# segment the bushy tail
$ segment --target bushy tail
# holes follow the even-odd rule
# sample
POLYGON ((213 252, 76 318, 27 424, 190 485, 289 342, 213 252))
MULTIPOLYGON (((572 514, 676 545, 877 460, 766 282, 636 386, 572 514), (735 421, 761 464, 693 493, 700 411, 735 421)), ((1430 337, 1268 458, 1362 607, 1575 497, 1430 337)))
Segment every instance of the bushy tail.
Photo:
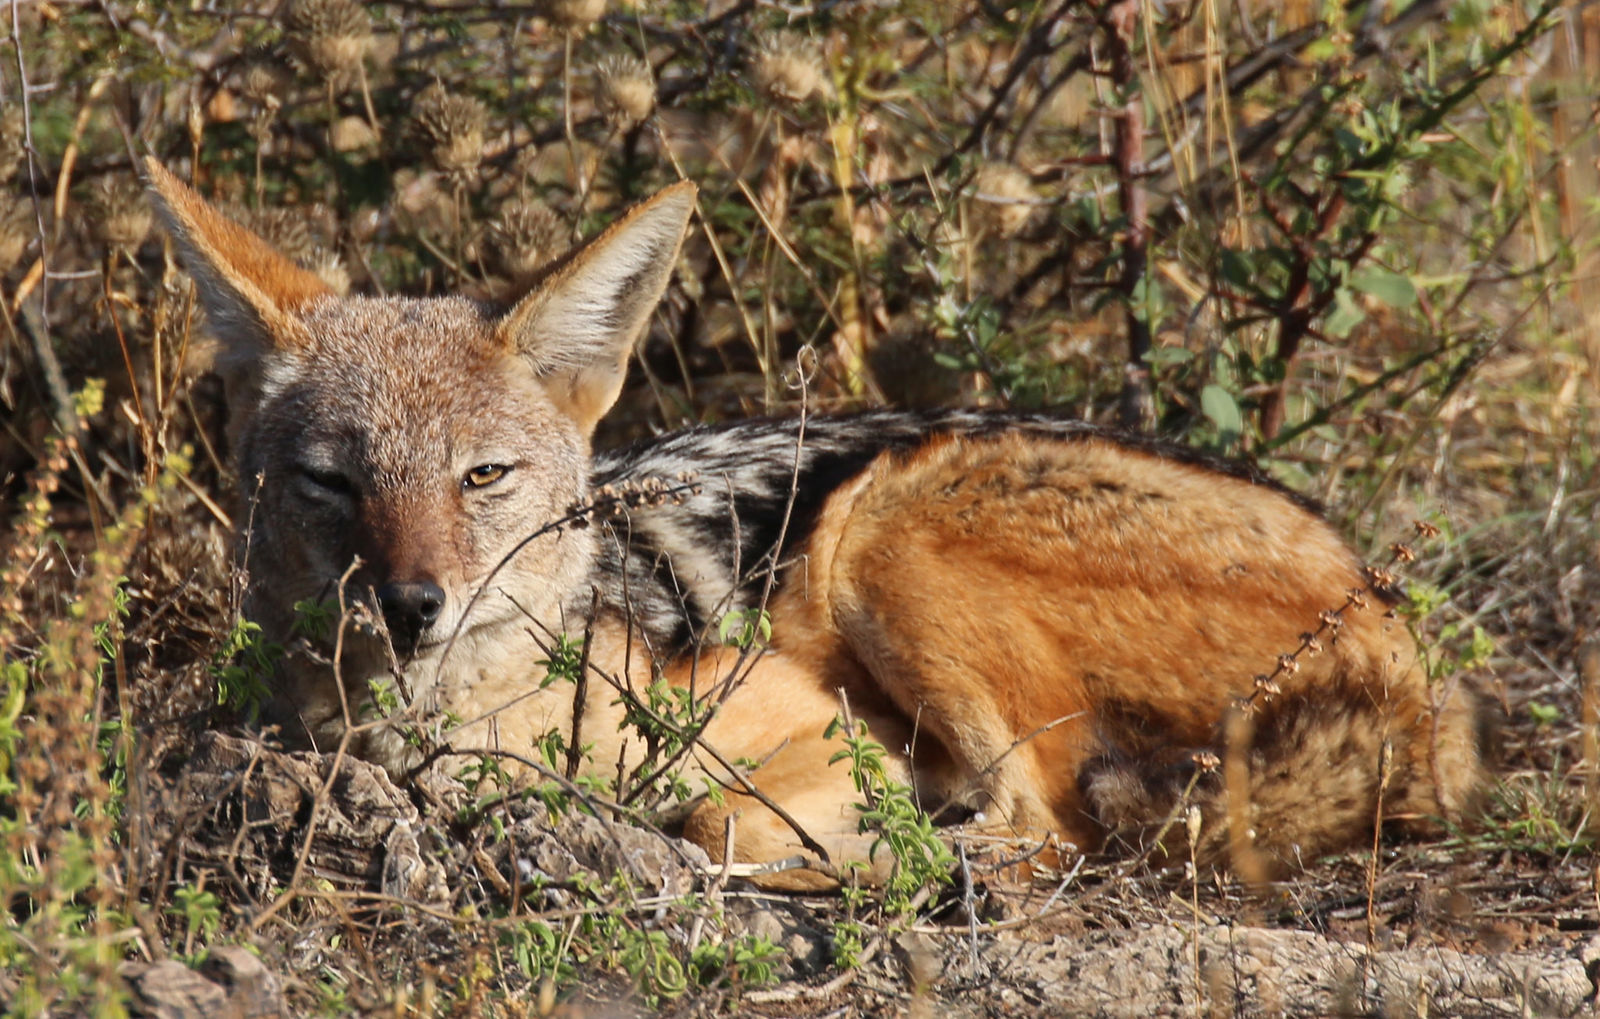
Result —
POLYGON ((1201 863, 1229 863, 1245 879, 1264 879, 1304 866, 1329 851, 1370 842, 1376 825, 1391 824, 1419 833, 1437 829, 1438 820, 1461 817, 1481 784, 1483 731, 1478 699, 1465 684, 1453 681, 1430 691, 1419 679, 1381 699, 1369 685, 1336 676, 1307 690, 1279 694, 1251 707, 1230 710, 1211 745, 1158 759, 1108 742, 1107 752, 1086 766, 1079 779, 1084 801, 1106 832, 1108 845, 1148 855, 1155 865, 1187 861, 1192 851, 1201 863))

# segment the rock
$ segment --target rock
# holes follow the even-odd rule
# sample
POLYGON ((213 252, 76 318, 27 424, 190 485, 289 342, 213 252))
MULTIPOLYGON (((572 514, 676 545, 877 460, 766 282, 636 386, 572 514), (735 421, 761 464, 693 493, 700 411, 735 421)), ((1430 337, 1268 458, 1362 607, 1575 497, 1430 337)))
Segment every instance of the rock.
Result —
POLYGON ((289 1016, 279 981, 251 952, 235 945, 214 950, 197 971, 173 959, 150 965, 127 965, 121 970, 131 992, 130 1010, 133 1015, 155 1019, 282 1019, 289 1016))
POLYGON ((732 913, 742 922, 744 934, 765 938, 783 950, 784 958, 779 965, 780 971, 787 969, 785 977, 802 976, 821 973, 828 969, 832 962, 828 934, 816 925, 817 918, 814 913, 799 904, 770 901, 755 903, 731 900, 732 913))
POLYGON ((517 804, 512 812, 524 815, 506 830, 506 837, 486 850, 507 880, 567 883, 580 879, 592 883, 602 883, 616 875, 624 875, 640 895, 678 896, 690 893, 702 882, 710 860, 698 846, 620 823, 608 822, 592 815, 570 811, 552 826, 548 811, 538 803, 517 804))
POLYGON ((200 736, 187 759, 158 778, 162 788, 152 790, 152 831, 160 841, 178 837, 190 863, 214 864, 240 876, 259 899, 268 902, 289 879, 310 825, 311 839, 305 871, 341 890, 377 891, 400 900, 439 905, 449 901, 452 889, 476 880, 475 869, 487 861, 505 882, 604 885, 620 873, 640 896, 681 896, 700 888, 710 863, 700 847, 572 809, 553 822, 549 811, 540 801, 515 798, 497 806, 505 837, 487 842, 488 830, 464 840, 445 831, 475 800, 460 782, 436 772, 418 778, 418 802, 429 805, 427 817, 381 768, 352 757, 337 759, 338 772, 328 781, 337 758, 309 752, 283 753, 254 740, 209 731, 200 736))
POLYGON ((327 778, 337 759, 330 755, 278 752, 254 740, 206 731, 159 796, 151 796, 153 832, 182 839, 187 858, 227 866, 251 884, 253 892, 265 900, 288 876, 314 813, 316 820, 307 861, 308 869, 340 888, 379 889, 406 898, 438 904, 447 894, 445 874, 421 835, 425 828, 416 808, 379 767, 353 758, 338 759, 338 772, 330 785, 327 778))
POLYGON ((240 946, 226 946, 212 951, 201 965, 200 972, 212 983, 223 988, 230 1003, 236 1004, 243 1019, 264 1019, 288 1015, 280 982, 255 954, 240 946))
POLYGON ((233 1014, 228 1009, 227 992, 181 962, 169 960, 145 967, 125 967, 123 974, 129 984, 133 999, 130 1003, 132 1014, 157 1019, 199 1019, 203 1017, 224 1017, 233 1014))

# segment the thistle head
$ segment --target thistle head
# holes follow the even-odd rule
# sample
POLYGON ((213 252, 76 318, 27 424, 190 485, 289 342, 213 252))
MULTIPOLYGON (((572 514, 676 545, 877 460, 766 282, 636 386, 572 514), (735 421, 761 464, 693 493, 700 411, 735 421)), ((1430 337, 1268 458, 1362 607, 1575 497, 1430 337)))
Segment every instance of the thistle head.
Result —
POLYGON ((346 85, 359 75, 366 55, 372 46, 373 36, 370 17, 358 0, 293 0, 287 12, 285 30, 290 50, 299 62, 315 75, 337 87, 346 85))
POLYGON ((484 105, 475 98, 448 92, 442 85, 435 83, 425 88, 417 98, 414 109, 414 125, 418 136, 428 148, 430 160, 447 177, 456 182, 462 182, 474 176, 482 160, 488 121, 488 112, 484 105))
POLYGON ((596 71, 596 106, 610 125, 618 130, 626 130, 646 119, 655 105, 656 87, 649 66, 635 55, 623 53, 606 57, 599 64, 596 71))
POLYGON ((130 252, 138 248, 153 227, 154 215, 143 189, 131 179, 106 177, 95 182, 88 202, 97 237, 110 247, 130 252))
POLYGON ((555 212, 541 201, 518 196, 504 204, 495 219, 490 223, 489 246, 495 262, 502 272, 514 279, 528 276, 566 251, 569 233, 567 226, 555 212))
POLYGON ((795 32, 779 31, 764 36, 757 44, 750 70, 752 81, 762 93, 774 101, 799 104, 823 89, 825 79, 820 50, 814 40, 795 32))

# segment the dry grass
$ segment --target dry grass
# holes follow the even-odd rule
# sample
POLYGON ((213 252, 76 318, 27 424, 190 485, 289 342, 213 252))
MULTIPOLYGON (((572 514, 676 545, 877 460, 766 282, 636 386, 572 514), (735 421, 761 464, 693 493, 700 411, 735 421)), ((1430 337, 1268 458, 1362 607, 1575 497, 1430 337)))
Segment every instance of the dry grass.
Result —
POLYGON ((888 1013, 913 996, 999 1009, 952 964, 935 980, 870 903, 808 902, 805 914, 710 878, 697 899, 659 901, 594 868, 529 898, 489 858, 520 806, 413 798, 449 885, 441 900, 401 902, 375 880, 304 866, 320 832, 293 811, 279 836, 248 826, 251 776, 184 816, 165 809, 200 733, 243 722, 217 695, 238 677, 237 581, 226 550, 235 504, 218 393, 192 297, 141 197, 136 157, 153 152, 339 288, 500 295, 628 203, 683 174, 702 182, 701 218, 602 443, 692 422, 793 408, 789 373, 803 351, 817 367, 816 405, 1041 405, 1247 456, 1320 499, 1375 560, 1420 517, 1440 527, 1404 576, 1439 593, 1425 628, 1447 668, 1482 627, 1495 651, 1473 674, 1500 706, 1501 778, 1483 825, 1433 846, 1390 846, 1325 862, 1261 900, 1225 876, 1150 875, 1094 860, 1062 881, 1014 887, 979 859, 913 925, 960 957, 1005 952, 1002 940, 1219 917, 1382 944, 1437 944, 1488 952, 1589 936, 1600 927, 1594 856, 1600 583, 1600 351, 1592 215, 1600 19, 1590 10, 1542 19, 1518 7, 1416 2, 1388 28, 1310 5, 1092 3, 619 6, 588 0, 438 7, 328 0, 195 7, 0 1, 0 503, 10 527, 0 538, 0 896, 0 999, 15 1014, 118 1014, 117 968, 248 943, 282 976, 296 1014, 521 1015, 602 999, 642 1010, 888 1013), (880 959, 847 979, 793 962, 826 990, 751 997, 768 975, 756 935, 778 937, 792 957, 847 914, 880 959))

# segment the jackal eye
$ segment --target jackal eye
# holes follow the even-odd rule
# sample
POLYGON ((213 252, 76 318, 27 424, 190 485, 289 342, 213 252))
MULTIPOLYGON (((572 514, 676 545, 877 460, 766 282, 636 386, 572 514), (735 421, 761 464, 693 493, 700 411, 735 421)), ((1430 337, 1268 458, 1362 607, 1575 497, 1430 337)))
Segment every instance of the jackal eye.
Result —
POLYGON ((510 465, 494 464, 483 464, 469 470, 464 477, 462 483, 463 488, 484 488, 497 482, 506 476, 512 469, 510 465))
POLYGON ((299 469, 300 476, 313 493, 331 495, 349 499, 355 495, 355 487, 349 478, 342 473, 302 465, 299 469))

